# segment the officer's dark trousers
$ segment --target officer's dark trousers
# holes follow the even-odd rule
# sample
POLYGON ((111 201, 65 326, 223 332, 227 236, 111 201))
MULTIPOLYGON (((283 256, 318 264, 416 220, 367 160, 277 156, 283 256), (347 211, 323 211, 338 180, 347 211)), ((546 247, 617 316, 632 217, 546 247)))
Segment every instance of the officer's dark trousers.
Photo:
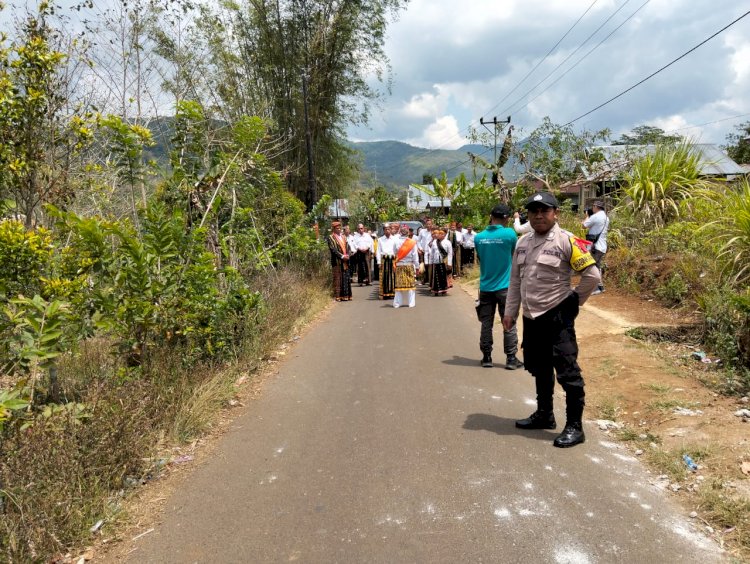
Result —
POLYGON ((552 412, 555 375, 566 394, 566 413, 568 422, 580 422, 585 404, 584 382, 577 361, 578 349, 575 332, 574 324, 579 308, 577 295, 571 293, 561 304, 535 319, 523 318, 523 339, 524 361, 526 369, 535 377, 536 383, 538 410, 546 412, 552 412))

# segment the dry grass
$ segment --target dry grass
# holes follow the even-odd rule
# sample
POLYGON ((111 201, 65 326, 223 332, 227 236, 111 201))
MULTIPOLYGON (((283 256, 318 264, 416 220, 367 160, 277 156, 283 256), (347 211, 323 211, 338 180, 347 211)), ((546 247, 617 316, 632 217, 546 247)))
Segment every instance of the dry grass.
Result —
POLYGON ((228 365, 210 366, 189 365, 180 350, 155 350, 152 370, 148 377, 126 370, 115 362, 108 341, 100 339, 83 343, 79 355, 66 357, 59 367, 59 378, 64 400, 83 403, 90 417, 77 419, 68 413, 37 420, 29 429, 22 431, 16 426, 0 436, 0 562, 49 562, 91 541, 90 528, 100 519, 112 520, 117 517, 122 497, 149 478, 156 470, 159 454, 174 444, 192 440, 211 429, 222 409, 235 393, 234 383, 238 375, 252 373, 263 358, 294 334, 329 302, 322 278, 286 270, 280 270, 256 283, 264 298, 265 307, 259 316, 248 320, 244 333, 248 337, 238 346, 237 360, 228 365))

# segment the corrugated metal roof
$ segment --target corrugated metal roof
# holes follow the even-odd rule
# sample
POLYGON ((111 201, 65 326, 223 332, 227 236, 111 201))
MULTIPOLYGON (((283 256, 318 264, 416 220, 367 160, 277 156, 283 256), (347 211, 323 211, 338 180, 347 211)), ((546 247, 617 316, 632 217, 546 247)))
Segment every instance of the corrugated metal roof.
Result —
MULTIPOLYGON (((592 150, 598 150, 602 152, 606 163, 599 163, 594 169, 585 171, 587 178, 591 179, 596 178, 602 180, 613 179, 625 168, 624 161, 630 161, 637 157, 655 153, 657 145, 611 145, 592 147, 592 150)), ((694 144, 694 149, 699 152, 700 158, 701 174, 705 176, 729 176, 743 174, 743 168, 733 161, 717 144, 694 144)))
POLYGON ((332 203, 328 208, 328 217, 349 217, 348 204, 349 204, 347 199, 335 199, 332 203))

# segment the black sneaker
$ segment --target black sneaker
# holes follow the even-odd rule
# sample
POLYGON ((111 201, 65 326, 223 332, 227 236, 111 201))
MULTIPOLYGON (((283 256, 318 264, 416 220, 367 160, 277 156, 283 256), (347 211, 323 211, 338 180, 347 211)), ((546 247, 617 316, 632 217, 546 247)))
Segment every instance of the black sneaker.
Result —
POLYGON ((514 370, 518 369, 523 368, 524 364, 518 359, 514 356, 507 356, 505 368, 508 370, 514 370))
POLYGON ((525 419, 515 421, 515 427, 523 429, 556 429, 556 423, 554 415, 552 412, 547 412, 537 411, 525 419))
POLYGON ((484 354, 481 364, 482 367, 493 367, 493 362, 491 356, 488 354, 484 354))
POLYGON ((571 447, 585 442, 585 435, 583 431, 581 422, 568 422, 560 435, 554 439, 553 444, 555 447, 564 448, 571 447))

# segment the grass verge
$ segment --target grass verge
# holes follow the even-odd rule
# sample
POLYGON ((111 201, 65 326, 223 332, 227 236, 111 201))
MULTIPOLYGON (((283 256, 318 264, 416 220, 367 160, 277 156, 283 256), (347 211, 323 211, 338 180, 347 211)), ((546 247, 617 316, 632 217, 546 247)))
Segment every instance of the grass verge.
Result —
POLYGON ((65 401, 81 406, 80 410, 62 409, 37 416, 28 429, 16 424, 0 433, 0 544, 0 562, 40 562, 61 561, 67 553, 76 553, 92 541, 92 527, 103 519, 107 528, 121 516, 122 500, 169 462, 169 447, 195 439, 212 428, 220 412, 236 393, 235 383, 239 375, 252 375, 266 357, 329 303, 323 275, 281 269, 256 282, 265 304, 261 315, 247 321, 246 335, 233 361, 219 365, 190 365, 189 355, 167 348, 154 352, 155 365, 147 377, 117 365, 105 339, 83 343, 77 356, 67 358, 59 366, 58 377, 65 401))

